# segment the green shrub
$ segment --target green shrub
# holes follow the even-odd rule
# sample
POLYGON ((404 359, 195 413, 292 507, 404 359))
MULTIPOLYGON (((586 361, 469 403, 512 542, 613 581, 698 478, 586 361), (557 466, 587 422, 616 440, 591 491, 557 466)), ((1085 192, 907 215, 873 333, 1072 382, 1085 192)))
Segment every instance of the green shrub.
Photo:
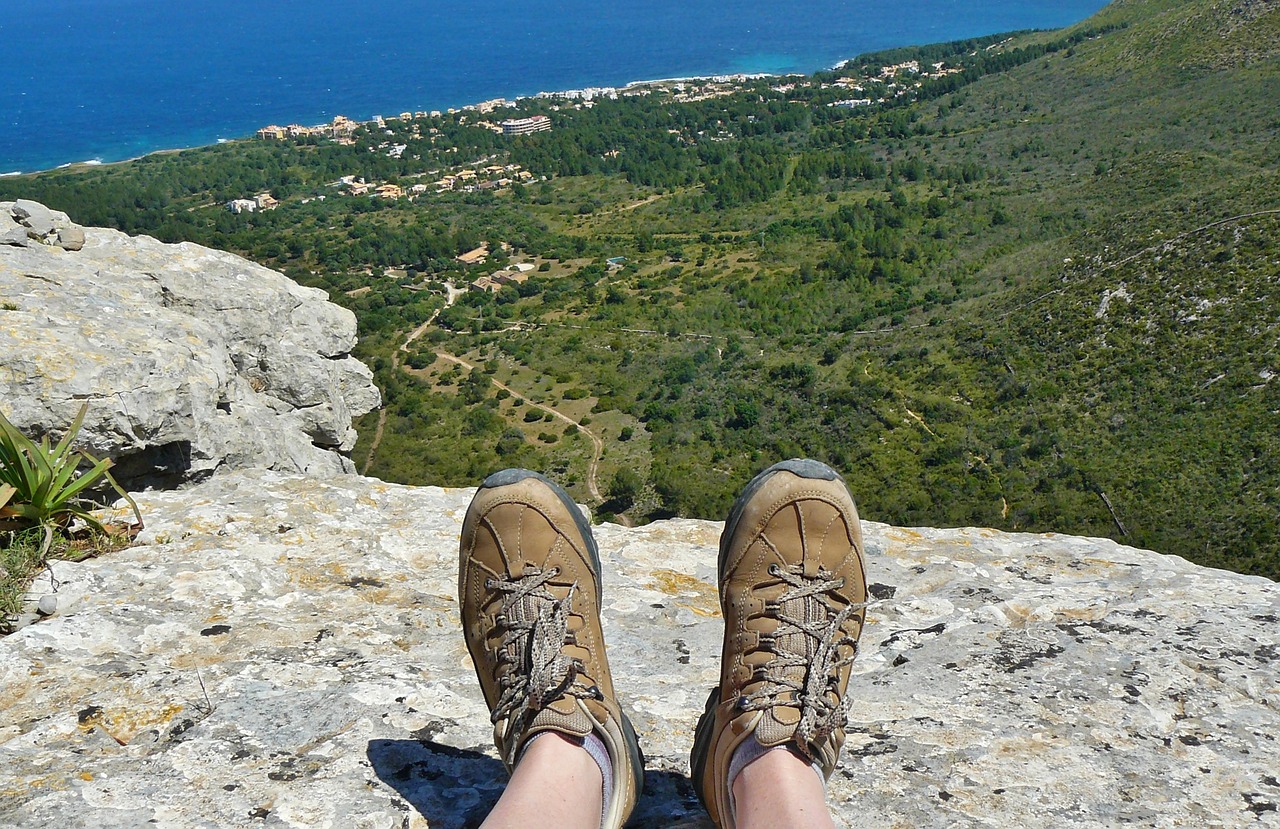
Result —
POLYGON ((37 444, 26 437, 0 413, 0 530, 40 526, 63 529, 74 519, 80 519, 96 532, 105 533, 105 528, 89 512, 80 496, 93 485, 105 480, 132 505, 140 526, 141 518, 134 503, 108 472, 113 463, 110 459, 98 460, 82 450, 73 452, 71 446, 83 424, 87 409, 87 403, 81 409, 60 442, 52 448, 47 435, 37 444), (78 475, 77 471, 82 460, 89 462, 91 468, 78 475))
POLYGON ((136 504, 108 472, 112 460, 97 460, 85 452, 70 449, 87 413, 87 404, 82 407, 61 441, 52 447, 47 435, 37 444, 22 434, 0 413, 0 629, 8 629, 14 616, 21 612, 23 598, 32 578, 44 565, 54 547, 60 557, 76 559, 87 557, 110 546, 110 542, 126 539, 127 534, 110 539, 106 527, 91 514, 81 494, 97 483, 107 481, 133 508, 138 530, 143 525, 136 504), (90 531, 89 540, 72 542, 66 534, 73 519, 82 521, 90 531), (77 472, 82 460, 89 463, 88 470, 77 472))
POLYGON ((631 507, 642 490, 644 485, 644 479, 632 469, 624 467, 618 469, 608 487, 607 492, 608 497, 617 504, 617 509, 622 512, 631 507))

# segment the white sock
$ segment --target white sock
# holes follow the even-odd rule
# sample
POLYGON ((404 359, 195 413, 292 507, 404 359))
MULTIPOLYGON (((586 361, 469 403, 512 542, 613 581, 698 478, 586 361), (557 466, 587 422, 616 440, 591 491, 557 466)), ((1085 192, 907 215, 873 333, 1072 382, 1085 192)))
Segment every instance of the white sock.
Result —
POLYGON ((606 747, 603 742, 593 731, 583 739, 582 745, 599 767, 602 777, 602 827, 610 802, 614 786, 612 764, 606 747))

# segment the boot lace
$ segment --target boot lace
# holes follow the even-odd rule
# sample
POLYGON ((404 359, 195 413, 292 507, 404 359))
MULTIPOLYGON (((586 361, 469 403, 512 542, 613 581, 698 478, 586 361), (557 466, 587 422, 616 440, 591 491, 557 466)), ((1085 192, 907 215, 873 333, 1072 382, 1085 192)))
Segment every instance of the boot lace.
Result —
MULTIPOLYGON (((568 629, 573 597, 578 588, 577 582, 573 583, 563 599, 558 599, 546 589, 546 584, 561 572, 554 567, 544 571, 530 568, 522 576, 490 578, 486 582, 486 588, 505 594, 496 621, 504 630, 497 661, 508 669, 499 671, 500 696, 490 716, 493 723, 509 718, 510 722, 507 733, 522 734, 535 715, 551 703, 565 696, 600 699, 603 695, 596 685, 588 686, 580 680, 584 670, 583 662, 565 655, 562 647, 575 641, 568 629)), ((517 742, 512 740, 507 752, 514 754, 517 742)))
POLYGON ((815 576, 805 576, 802 563, 785 568, 773 563, 767 572, 790 586, 777 600, 766 604, 765 612, 777 619, 778 627, 773 635, 761 640, 775 656, 756 673, 765 684, 738 702, 742 711, 765 710, 781 705, 800 708, 801 716, 795 732, 797 747, 811 762, 815 761, 811 747, 820 744, 846 725, 850 698, 839 691, 839 671, 855 661, 858 641, 844 632, 844 625, 855 613, 869 606, 871 602, 851 603, 837 611, 822 597, 829 592, 843 588, 845 581, 820 568, 815 576), (800 647, 791 647, 799 636, 800 647), (847 655, 839 656, 842 648, 847 648, 847 655), (782 699, 789 693, 791 700, 782 699))

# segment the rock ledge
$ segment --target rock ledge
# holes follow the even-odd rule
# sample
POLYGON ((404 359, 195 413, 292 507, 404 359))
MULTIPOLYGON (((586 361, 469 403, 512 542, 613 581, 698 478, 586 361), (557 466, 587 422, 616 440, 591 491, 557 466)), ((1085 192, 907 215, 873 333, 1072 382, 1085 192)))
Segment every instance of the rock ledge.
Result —
MULTIPOLYGON (((484 707, 458 629, 455 600, 457 532, 472 491, 401 487, 353 476, 321 478, 249 470, 225 474, 186 491, 142 495, 148 526, 140 546, 85 564, 56 564, 57 614, 0 641, 0 825, 93 827, 472 827, 504 783, 484 707)), ((1280 826, 1280 586, 1101 540, 969 530, 907 530, 866 522, 870 575, 877 598, 855 670, 850 736, 829 793, 842 822, 857 827, 1280 826)), ((614 674, 649 758, 648 786, 632 827, 707 826, 687 779, 687 753, 706 688, 716 680, 720 627, 713 579, 718 523, 677 519, 635 529, 597 527, 605 570, 605 622, 614 674)))
POLYGON ((117 231, 76 227, 64 216, 31 201, 0 205, 0 411, 29 435, 62 431, 85 401, 90 405, 83 436, 90 451, 117 459, 117 477, 134 487, 198 480, 217 470, 256 467, 323 474, 355 470, 345 455, 355 445, 351 419, 381 404, 369 370, 349 354, 357 339, 354 314, 328 302, 325 292, 300 286, 282 275, 241 258, 192 244, 166 245, 148 237, 130 237, 117 231))

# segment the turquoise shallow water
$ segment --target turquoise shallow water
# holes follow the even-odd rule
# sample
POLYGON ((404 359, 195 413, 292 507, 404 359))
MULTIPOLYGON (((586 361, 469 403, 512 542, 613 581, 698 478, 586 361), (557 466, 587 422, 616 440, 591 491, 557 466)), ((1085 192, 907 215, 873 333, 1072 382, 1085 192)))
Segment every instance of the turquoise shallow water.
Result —
POLYGON ((245 135, 270 122, 316 123, 339 113, 358 118, 405 110, 440 109, 491 98, 594 85, 618 85, 641 79, 736 72, 811 72, 869 50, 1026 28, 1055 28, 1079 21, 1106 4, 1100 1, 1018 2, 1011 0, 792 0, 614 0, 604 3, 575 0, 367 0, 361 3, 335 0, 48 0, 13 4, 0 19, 6 78, 0 85, 0 172, 36 170, 88 159, 113 161, 164 148, 192 146, 245 135))

